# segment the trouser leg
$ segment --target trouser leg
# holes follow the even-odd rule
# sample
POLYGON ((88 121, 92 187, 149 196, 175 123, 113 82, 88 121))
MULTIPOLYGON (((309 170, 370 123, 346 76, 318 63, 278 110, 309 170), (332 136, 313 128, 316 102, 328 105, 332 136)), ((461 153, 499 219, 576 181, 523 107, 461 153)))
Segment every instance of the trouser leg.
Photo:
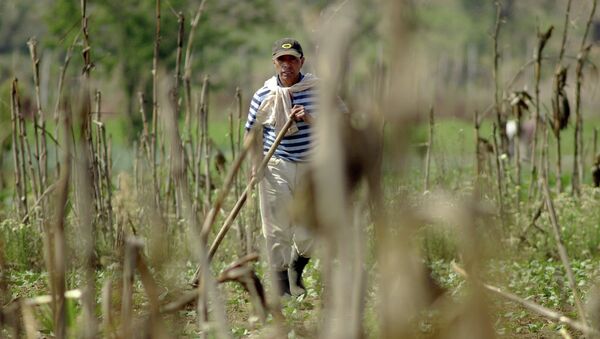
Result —
POLYGON ((290 289, 287 271, 291 261, 293 237, 288 209, 292 198, 292 193, 289 186, 288 169, 283 161, 279 159, 273 158, 269 162, 265 172, 264 177, 259 184, 259 196, 262 225, 263 234, 265 238, 269 264, 272 275, 279 290, 280 294, 290 293, 290 289))

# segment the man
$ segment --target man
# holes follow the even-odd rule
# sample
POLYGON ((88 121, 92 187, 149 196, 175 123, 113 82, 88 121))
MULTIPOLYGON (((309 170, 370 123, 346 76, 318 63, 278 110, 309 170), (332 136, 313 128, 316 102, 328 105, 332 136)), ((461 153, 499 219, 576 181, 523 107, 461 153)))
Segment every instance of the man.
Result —
POLYGON ((307 160, 312 148, 312 130, 313 116, 316 105, 316 89, 317 79, 310 74, 302 74, 300 71, 305 61, 302 47, 296 39, 284 38, 275 42, 272 48, 272 59, 276 74, 265 82, 264 86, 255 93, 251 101, 246 128, 247 132, 257 123, 262 125, 263 152, 267 153, 289 116, 295 121, 285 135, 269 162, 259 185, 259 196, 263 235, 265 236, 269 261, 280 295, 290 294, 299 295, 306 291, 302 281, 302 273, 309 260, 313 239, 306 229, 291 222, 290 205, 296 190, 308 168, 307 160))

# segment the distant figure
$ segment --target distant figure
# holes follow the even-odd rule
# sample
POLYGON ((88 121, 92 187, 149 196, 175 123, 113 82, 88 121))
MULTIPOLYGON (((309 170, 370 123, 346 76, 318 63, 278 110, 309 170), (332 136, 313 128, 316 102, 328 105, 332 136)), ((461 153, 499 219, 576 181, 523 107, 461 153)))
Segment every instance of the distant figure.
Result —
POLYGON ((592 172, 593 180, 594 187, 600 187, 600 153, 596 155, 596 158, 594 164, 592 168, 592 172))
POLYGON ((511 119, 507 121, 506 126, 506 132, 509 142, 509 157, 514 157, 515 153, 515 139, 519 136, 519 152, 521 160, 529 160, 531 153, 531 144, 533 140, 534 134, 535 123, 533 119, 526 120, 522 122, 520 128, 517 126, 518 124, 516 120, 511 119))

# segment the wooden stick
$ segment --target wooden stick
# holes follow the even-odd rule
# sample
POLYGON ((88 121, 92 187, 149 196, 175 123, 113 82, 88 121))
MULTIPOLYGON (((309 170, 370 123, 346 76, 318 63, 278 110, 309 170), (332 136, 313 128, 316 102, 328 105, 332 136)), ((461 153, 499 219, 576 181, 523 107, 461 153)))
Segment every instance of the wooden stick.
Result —
POLYGON ((251 179, 234 206, 234 207, 224 222, 216 237, 211 245, 208 256, 209 261, 212 259, 225 235, 228 231, 231 225, 239 213, 239 212, 245 203, 249 193, 251 192, 254 186, 262 177, 269 160, 273 155, 288 129, 292 126, 294 120, 290 117, 280 131, 268 152, 264 157, 257 170, 255 175, 251 179))

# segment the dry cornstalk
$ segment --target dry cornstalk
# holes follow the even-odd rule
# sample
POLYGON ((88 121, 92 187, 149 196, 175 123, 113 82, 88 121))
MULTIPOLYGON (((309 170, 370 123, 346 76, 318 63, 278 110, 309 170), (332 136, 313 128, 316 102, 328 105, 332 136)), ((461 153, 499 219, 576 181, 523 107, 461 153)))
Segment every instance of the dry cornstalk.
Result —
POLYGON ((598 146, 598 128, 594 127, 593 136, 593 140, 592 144, 593 146, 592 161, 593 163, 593 161, 598 153, 597 154, 598 146))
MULTIPOLYGON (((538 127, 540 120, 540 86, 542 62, 542 55, 544 48, 551 36, 554 27, 550 26, 546 32, 540 32, 538 26, 538 41, 535 53, 535 95, 535 109, 533 118, 534 122, 533 138, 531 146, 531 175, 530 182, 537 182, 537 168, 536 159, 537 149, 538 127)), ((529 185, 528 201, 531 201, 533 194, 535 185, 529 185)))
MULTIPOLYGON (((31 148, 27 135, 27 131, 24 116, 21 109, 20 97, 18 87, 18 80, 15 78, 12 83, 12 97, 15 113, 18 119, 17 125, 19 129, 19 146, 21 154, 21 163, 23 176, 24 194, 27 195, 27 174, 31 182, 31 186, 36 197, 39 197, 38 186, 32 159, 31 148), (29 173, 26 173, 26 167, 29 173)), ((37 209, 36 211, 36 217, 38 214, 37 209)))
POLYGON ((429 191, 430 169, 431 157, 433 144, 434 130, 434 110, 432 105, 429 112, 429 132, 427 145, 426 160, 425 170, 424 189, 425 192, 429 191))
MULTIPOLYGON (((500 160, 499 152, 499 148, 496 137, 497 133, 497 127, 495 123, 493 125, 493 129, 491 137, 493 142, 496 171, 497 175, 496 174, 497 181, 498 195, 500 211, 500 217, 503 226, 506 226, 504 201, 503 190, 503 176, 498 174, 504 171, 503 170, 500 160)), ((519 208, 519 199, 517 195, 517 208, 519 208)))
POLYGON ((65 116, 63 126, 65 130, 63 144, 63 166, 57 186, 57 198, 54 200, 56 204, 56 213, 51 232, 45 232, 45 243, 48 255, 47 262, 47 268, 50 278, 51 293, 53 297, 52 310, 53 308, 54 329, 57 338, 66 338, 66 309, 64 296, 66 291, 66 244, 64 231, 65 227, 67 203, 68 197, 71 174, 71 143, 67 132, 72 129, 69 118, 65 116))
POLYGON ((112 312, 112 306, 111 302, 112 298, 112 281, 109 279, 107 279, 104 284, 102 288, 101 295, 101 304, 102 322, 102 326, 103 334, 105 337, 114 332, 113 325, 112 312))
POLYGON ((191 89, 192 55, 193 44, 197 25, 198 25, 202 13, 203 13, 206 0, 202 0, 197 9, 193 19, 192 20, 186 48, 184 67, 184 73, 183 78, 185 90, 186 110, 185 124, 188 126, 188 135, 191 143, 191 148, 193 151, 193 138, 191 138, 191 116, 192 108, 191 89))
MULTIPOLYGON (((240 169, 245 158, 256 137, 255 133, 250 133, 246 139, 242 150, 234 162, 229 171, 224 182, 223 187, 213 205, 206 216, 200 233, 203 243, 208 243, 208 236, 216 218, 218 212, 220 211, 223 204, 230 191, 235 178, 237 178, 237 174, 240 169)), ((200 266, 195 272, 192 284, 194 284, 198 282, 200 271, 200 266)), ((209 253, 209 261, 211 257, 209 253)))
MULTIPOLYGON (((59 134, 60 119, 59 115, 64 84, 65 75, 72 55, 72 51, 76 42, 77 42, 79 35, 78 33, 77 35, 68 49, 65 57, 64 62, 60 70, 60 74, 59 78, 56 103, 54 110, 55 136, 58 140, 59 134)), ((60 164, 59 147, 55 147, 56 170, 57 176, 60 176, 60 164)))
POLYGON ((552 225, 555 237, 560 258, 564 266, 567 276, 570 288, 571 288, 580 319, 583 324, 587 324, 587 316, 581 299, 578 292, 577 287, 578 286, 571 266, 567 252, 562 239, 561 230, 551 196, 547 181, 547 177, 542 177, 542 186, 546 207, 549 213, 549 217, 552 225))
MULTIPOLYGON (((204 329, 205 320, 203 316, 207 312, 202 307, 210 298, 212 301, 211 306, 213 318, 216 324, 216 328, 218 337, 227 337, 229 333, 224 307, 220 298, 218 289, 209 269, 206 252, 206 244, 202 244, 202 239, 200 235, 200 228, 197 215, 193 209, 192 198, 190 191, 183 159, 184 157, 184 152, 176 117, 175 106, 170 109, 163 112, 163 121, 164 131, 168 144, 172 158, 173 170, 172 174, 177 178, 173 181, 179 186, 175 189, 182 191, 182 209, 184 213, 184 219, 189 225, 189 229, 192 234, 189 238, 193 245, 193 249, 195 258, 202 267, 202 279, 204 283, 197 290, 196 298, 200 298, 198 314, 199 314, 199 328, 204 329)), ((202 329, 202 336, 206 332, 202 329)))
POLYGON ((29 214, 27 203, 27 197, 26 184, 24 181, 26 177, 24 165, 24 160, 23 156, 22 143, 17 142, 17 140, 21 140, 18 136, 20 129, 19 127, 20 121, 18 117, 18 104, 16 82, 13 80, 11 91, 11 109, 12 143, 15 183, 17 200, 16 208, 18 216, 26 222, 29 214))
POLYGON ((560 131, 562 127, 558 124, 562 117, 560 116, 565 114, 563 103, 566 99, 566 95, 564 93, 564 87, 566 84, 566 70, 562 65, 562 61, 564 56, 568 30, 570 10, 572 1, 568 0, 565 16, 564 26, 559 57, 556 68, 554 79, 553 108, 554 108, 554 132, 556 139, 557 148, 556 173, 557 192, 562 192, 562 176, 561 153, 561 144, 560 131))
POLYGON ((34 128, 36 147, 36 155, 39 187, 39 191, 35 193, 37 199, 46 186, 47 172, 47 149, 45 123, 45 116, 41 104, 39 69, 39 58, 37 54, 37 40, 34 38, 30 38, 28 42, 29 49, 32 62, 36 101, 36 111, 34 115, 34 128))
POLYGON ((141 240, 134 238, 130 238, 126 240, 125 247, 125 254, 124 259, 122 296, 121 311, 121 336, 124 338, 132 338, 132 331, 133 303, 133 284, 135 276, 135 271, 138 261, 139 249, 143 246, 141 240))
MULTIPOLYGON (((499 288, 488 284, 481 284, 484 288, 502 297, 522 305, 526 308, 542 316, 569 326, 584 333, 597 335, 598 333, 595 329, 591 328, 584 323, 571 319, 560 313, 513 294, 508 292, 506 292, 499 288)), ((455 263, 452 263, 452 267, 455 272, 464 277, 468 277, 467 273, 455 263)))
POLYGON ((157 157, 158 110, 158 60, 160 44, 160 34, 161 30, 160 26, 161 10, 161 0, 156 0, 155 5, 155 16, 156 22, 153 59, 152 74, 153 80, 152 87, 153 85, 152 104, 152 119, 151 148, 152 161, 151 159, 155 206, 159 212, 161 211, 160 194, 160 188, 158 180, 157 157))
POLYGON ((577 57, 576 70, 575 106, 576 122, 575 127, 574 154, 575 160, 573 164, 572 183, 572 188, 573 194, 580 195, 580 185, 583 180, 583 159, 582 155, 583 149, 583 118, 581 112, 581 90, 583 78, 583 68, 592 45, 586 45, 587 38, 596 10, 597 4, 597 0, 594 0, 592 6, 580 47, 577 57))
MULTIPOLYGON (((498 43, 500 28, 502 21, 501 12, 502 14, 502 6, 500 1, 495 1, 496 11, 496 16, 493 40, 493 52, 494 56, 493 71, 493 76, 495 88, 494 95, 494 105, 496 113, 497 124, 499 129, 501 151, 504 153, 508 153, 508 138, 506 134, 506 119, 503 114, 500 101, 500 93, 498 72, 500 55, 498 49, 498 43)), ((498 173, 498 175, 502 175, 502 173, 498 173)))
POLYGON ((211 148, 210 139, 208 135, 209 129, 209 106, 208 102, 209 84, 208 75, 204 79, 203 87, 204 91, 203 94, 201 116, 203 120, 202 126, 203 130, 202 136, 203 140, 202 144, 204 145, 204 155, 205 159, 204 163, 205 195, 205 200, 209 203, 205 205, 207 209, 211 202, 211 189, 212 181, 210 171, 210 162, 211 148))

